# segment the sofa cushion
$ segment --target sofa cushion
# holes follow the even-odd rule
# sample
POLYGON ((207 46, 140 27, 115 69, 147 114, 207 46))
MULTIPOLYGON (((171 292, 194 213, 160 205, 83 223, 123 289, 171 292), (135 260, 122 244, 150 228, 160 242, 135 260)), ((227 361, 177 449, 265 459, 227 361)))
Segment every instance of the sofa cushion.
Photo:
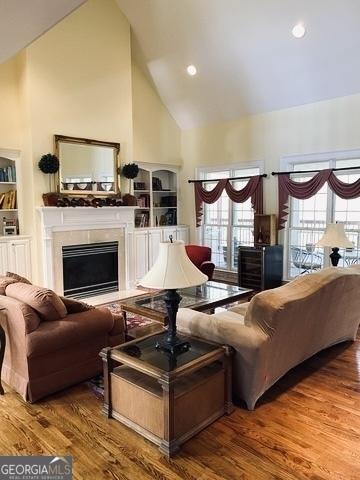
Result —
POLYGON ((27 284, 31 285, 32 283, 27 279, 26 278, 19 275, 15 273, 11 272, 6 272, 6 276, 14 279, 18 282, 27 284))
POLYGON ((14 298, 31 306, 34 310, 38 312, 42 320, 51 321, 63 318, 67 315, 67 311, 65 305, 57 294, 51 290, 24 283, 14 283, 7 286, 5 290, 7 296, 14 298))
MULTIPOLYGON (((88 339, 104 337, 108 340, 108 333, 113 329, 114 321, 111 312, 107 309, 99 309, 95 308, 86 312, 68 315, 64 320, 56 320, 52 322, 42 322, 36 331, 27 336, 27 357, 35 357, 49 353, 53 354, 57 350, 67 348, 72 345, 83 344, 88 339)), ((107 342, 104 342, 104 348, 107 342)))
POLYGON ((76 300, 66 297, 60 296, 60 298, 64 304, 67 310, 68 314, 76 313, 80 313, 86 311, 94 309, 95 307, 84 302, 76 300))
POLYGON ((5 276, 1 276, 0 279, 0 295, 5 295, 5 291, 7 286, 13 283, 18 283, 16 282, 18 281, 13 278, 5 276))

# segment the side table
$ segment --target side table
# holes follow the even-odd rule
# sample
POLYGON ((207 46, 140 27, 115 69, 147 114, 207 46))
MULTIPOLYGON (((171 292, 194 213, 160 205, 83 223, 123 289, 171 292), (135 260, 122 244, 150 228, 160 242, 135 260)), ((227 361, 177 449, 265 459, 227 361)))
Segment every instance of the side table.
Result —
POLYGON ((103 360, 104 372, 104 403, 103 412, 110 418, 116 419, 159 446, 161 452, 170 457, 179 450, 180 445, 226 413, 230 414, 234 408, 232 403, 231 364, 233 351, 231 347, 222 346, 192 337, 179 335, 191 344, 188 351, 177 355, 171 355, 155 348, 156 344, 167 332, 150 335, 113 348, 109 347, 102 350, 100 354, 103 360))
POLYGON ((1 379, 1 373, 4 356, 5 352, 6 342, 6 338, 5 331, 2 326, 1 324, 5 317, 5 309, 1 308, 0 309, 0 395, 4 395, 4 390, 2 386, 1 379))

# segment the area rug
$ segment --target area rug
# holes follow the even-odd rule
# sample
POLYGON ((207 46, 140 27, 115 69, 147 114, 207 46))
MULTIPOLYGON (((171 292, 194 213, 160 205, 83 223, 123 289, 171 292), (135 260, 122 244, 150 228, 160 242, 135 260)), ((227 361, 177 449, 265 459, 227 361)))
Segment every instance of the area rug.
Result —
POLYGON ((93 392, 98 399, 103 400, 104 394, 104 388, 103 375, 99 375, 95 377, 86 382, 85 383, 89 389, 93 392))
MULTIPOLYGON (((126 312, 126 319, 128 331, 133 329, 143 327, 154 323, 153 320, 147 318, 136 314, 126 312)), ((102 307, 108 308, 112 313, 117 314, 121 314, 121 306, 119 301, 114 302, 102 305, 102 307)))
MULTIPOLYGON (((100 305, 102 307, 108 308, 112 313, 117 314, 121 314, 121 302, 125 300, 125 298, 131 298, 135 296, 139 296, 147 293, 151 293, 157 290, 152 289, 146 289, 142 287, 131 291, 131 295, 128 296, 116 301, 100 305)), ((134 329, 146 326, 154 323, 154 321, 145 317, 135 314, 127 312, 126 314, 127 326, 128 331, 134 329)))

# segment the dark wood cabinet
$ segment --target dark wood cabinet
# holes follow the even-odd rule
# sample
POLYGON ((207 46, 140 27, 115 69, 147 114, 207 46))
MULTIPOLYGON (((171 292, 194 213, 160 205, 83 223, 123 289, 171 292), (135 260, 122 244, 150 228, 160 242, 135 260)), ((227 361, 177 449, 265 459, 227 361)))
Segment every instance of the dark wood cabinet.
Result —
POLYGON ((258 291, 279 287, 282 283, 283 269, 283 245, 274 245, 272 246, 252 247, 240 246, 238 253, 238 283, 240 287, 247 288, 251 288, 258 291))

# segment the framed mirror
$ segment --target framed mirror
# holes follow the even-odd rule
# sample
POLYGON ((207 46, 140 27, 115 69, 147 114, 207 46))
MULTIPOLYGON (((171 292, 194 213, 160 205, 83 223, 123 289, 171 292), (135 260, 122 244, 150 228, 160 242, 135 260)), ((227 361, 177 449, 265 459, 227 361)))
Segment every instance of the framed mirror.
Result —
POLYGON ((59 135, 55 135, 55 150, 60 162, 59 175, 59 192, 64 194, 81 195, 104 195, 115 194, 119 192, 118 173, 120 144, 118 143, 59 135))

